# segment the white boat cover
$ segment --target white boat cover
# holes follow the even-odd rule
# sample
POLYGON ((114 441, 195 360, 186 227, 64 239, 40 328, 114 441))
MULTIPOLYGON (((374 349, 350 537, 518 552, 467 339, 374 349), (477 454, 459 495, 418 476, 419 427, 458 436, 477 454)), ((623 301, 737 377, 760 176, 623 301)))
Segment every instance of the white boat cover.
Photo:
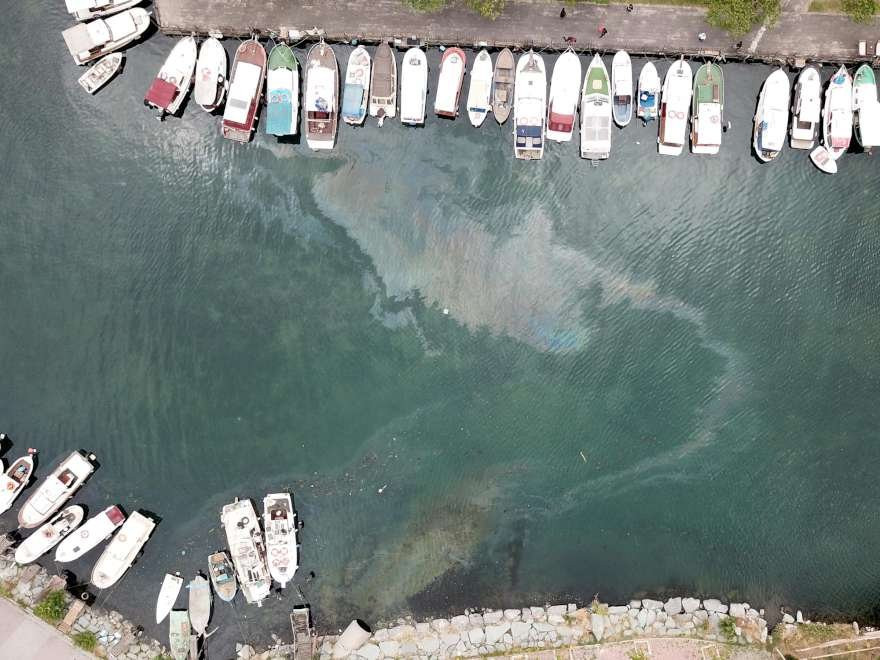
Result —
POLYGON ((335 73, 332 69, 324 67, 314 67, 308 71, 307 79, 305 104, 307 111, 330 112, 335 106, 335 73))
POLYGON ((424 122, 424 112, 425 94, 427 86, 427 63, 424 53, 418 49, 416 53, 408 51, 404 58, 401 77, 400 104, 400 110, 401 120, 405 122, 424 122))
POLYGON ((435 102, 435 112, 455 113, 457 109, 458 96, 465 64, 461 57, 456 54, 452 54, 443 62, 439 76, 435 102))
MULTIPOLYGON (((89 39, 91 43, 86 47, 80 50, 87 50, 99 45, 105 44, 113 39, 110 31, 110 27, 107 21, 100 19, 87 23, 86 27, 89 39)), ((123 16, 127 17, 133 28, 133 22, 128 14, 121 14, 117 16, 123 16)))
POLYGON ((137 33, 137 27, 133 19, 131 12, 124 12, 108 17, 104 21, 110 34, 111 40, 116 41, 137 33))
POLYGON ((233 80, 229 90, 229 94, 224 113, 223 119, 234 123, 243 124, 247 121, 250 105, 257 92, 257 87, 261 81, 262 69, 257 65, 251 63, 240 61, 236 67, 233 80))
POLYGON ((866 148, 880 146, 880 103, 875 101, 862 106, 859 111, 859 130, 861 146, 866 148))
POLYGON ((698 137, 700 146, 720 146, 722 130, 721 127, 721 108, 719 104, 715 103, 699 103, 697 110, 699 133, 698 137))

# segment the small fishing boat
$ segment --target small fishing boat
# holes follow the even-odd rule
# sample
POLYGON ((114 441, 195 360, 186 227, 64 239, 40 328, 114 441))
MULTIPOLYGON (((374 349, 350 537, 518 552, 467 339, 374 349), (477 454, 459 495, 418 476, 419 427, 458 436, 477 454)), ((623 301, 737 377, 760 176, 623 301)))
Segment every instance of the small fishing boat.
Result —
POLYGON ((829 174, 836 174, 838 169, 836 161, 824 146, 818 146, 810 152, 810 159, 814 165, 822 171, 829 174))
POLYGON ((159 73, 149 88, 144 98, 144 105, 158 111, 158 118, 162 119, 166 114, 174 115, 179 110, 192 82, 197 58, 197 45, 193 36, 187 36, 178 41, 160 69, 159 73))
POLYGON ((155 521, 137 511, 133 511, 119 529, 97 561, 91 575, 91 583, 100 589, 108 588, 117 582, 133 564, 138 554, 145 544, 156 525, 155 521))
POLYGON ((269 571, 273 579, 283 588, 293 577, 298 567, 298 557, 296 533, 297 529, 296 515, 293 509, 291 497, 288 493, 277 493, 267 495, 263 501, 264 510, 263 521, 266 537, 266 545, 269 571))
POLYGON ((687 130, 688 112, 692 94, 692 71, 688 63, 682 58, 671 65, 665 76, 661 95, 658 134, 658 153, 666 155, 681 155, 686 138, 687 130))
POLYGON ((56 562, 69 562, 78 558, 112 536, 113 532, 125 521, 125 515, 118 506, 113 505, 107 508, 87 521, 73 533, 67 536, 56 549, 55 558, 56 562))
POLYGON ((492 93, 492 110, 498 124, 504 124, 510 115, 514 94, 515 72, 515 61, 512 53, 509 48, 505 48, 497 55, 494 71, 492 93))
POLYGON ((248 142, 254 129, 260 102, 261 103, 267 58, 264 47, 253 38, 242 43, 236 51, 230 77, 230 83, 221 128, 223 137, 240 142, 248 142))
POLYGON ((221 514, 221 523, 225 529, 233 564, 237 572, 242 592, 247 602, 261 605, 263 600, 270 594, 271 580, 266 563, 266 550, 264 540, 254 508, 250 500, 240 500, 236 498, 235 502, 223 506, 221 514))
POLYGON ((84 509, 78 505, 72 505, 62 510, 58 515, 38 529, 21 543, 15 551, 15 561, 19 564, 26 564, 34 561, 50 550, 81 523, 85 514, 84 509))
POLYGON ((723 72, 720 66, 714 63, 706 63, 699 67, 694 78, 693 96, 691 114, 691 152, 698 154, 715 154, 719 152, 722 138, 724 91, 724 83, 723 72))
POLYGON ((33 456, 37 451, 29 448, 27 455, 16 460, 10 466, 0 477, 0 514, 4 513, 9 510, 18 496, 29 482, 33 474, 34 464, 33 456))
POLYGON ((306 114, 306 140, 309 147, 314 150, 328 150, 334 147, 337 133, 338 121, 338 104, 339 77, 337 61, 334 52, 330 46, 321 41, 309 50, 306 63, 306 87, 304 103, 306 114))
POLYGON ((183 578, 178 574, 169 574, 165 573, 157 600, 155 614, 157 624, 161 623, 173 608, 177 599, 183 583, 183 578))
POLYGON ((651 62, 647 62, 642 68, 639 76, 638 85, 638 102, 637 117, 642 119, 644 125, 658 117, 660 100, 661 82, 655 65, 651 62))
POLYGON ((467 105, 469 120, 474 127, 479 127, 484 121, 491 107, 491 99, 493 72, 491 57, 484 48, 478 54, 473 63, 470 73, 470 82, 467 100, 467 105))
POLYGON ((121 68, 124 57, 121 53, 112 53, 102 58, 86 71, 83 75, 78 78, 78 82, 83 89, 90 94, 94 94, 110 80, 121 68))
POLYGON ((820 123, 821 109, 821 80, 818 70, 811 65, 801 70, 796 81, 794 89, 790 138, 790 147, 797 149, 812 149, 815 142, 820 123))
POLYGON ((196 103, 208 112, 212 112, 221 105, 227 86, 227 53, 218 39, 210 37, 201 44, 196 66, 194 96, 196 103))
POLYGON ((99 18, 88 23, 80 23, 63 31, 62 35, 70 53, 76 64, 81 65, 117 50, 137 39, 146 31, 150 24, 149 14, 142 8, 134 7, 103 19, 99 18))
POLYGON ((171 610, 169 618, 169 650, 171 655, 174 660, 187 660, 190 648, 190 637, 191 629, 188 614, 186 610, 171 610))
POLYGON ((233 566, 225 552, 219 552, 209 555, 208 562, 209 576, 215 591, 220 599, 226 602, 230 602, 233 600, 237 590, 237 583, 233 566))
POLYGON ((611 141, 612 109, 611 87, 607 70, 599 54, 595 54, 588 66, 581 93, 581 136, 580 154, 582 158, 593 160, 607 159, 610 155, 611 141))
POLYGON ((633 95, 632 68, 630 57, 626 51, 619 51, 613 56, 611 77, 612 81, 613 113, 614 121, 621 127, 625 127, 632 119, 633 95))
POLYGON ((542 158, 544 149, 547 88, 546 72, 542 56, 531 50, 519 57, 516 73, 513 110, 514 114, 515 158, 529 160, 542 158))
POLYGON ((56 469, 42 482, 23 504, 18 514, 18 523, 21 528, 35 528, 44 522, 54 513, 82 486, 95 469, 93 461, 95 457, 92 453, 85 457, 80 451, 75 451, 62 461, 56 469))
POLYGON ((343 92, 342 109, 342 118, 348 125, 360 125, 364 122, 367 112, 372 61, 368 52, 363 46, 359 46, 350 53, 343 92))
POLYGON ((574 50, 568 49, 558 57, 555 63, 551 79, 548 101, 546 138, 558 142, 569 142, 572 138, 574 125, 581 93, 581 77, 582 73, 580 60, 574 50))
POLYGON ((880 104, 878 100, 877 87, 874 73, 869 64, 863 64, 857 70, 853 80, 853 92, 852 101, 854 133, 859 144, 866 152, 870 153, 874 147, 880 145, 880 104))
POLYGON ((756 155, 764 162, 768 162, 778 156, 784 145, 788 119, 790 86, 788 77, 782 69, 776 69, 766 80, 761 90, 754 120, 753 144, 756 155))
POLYGON ((401 123, 409 125, 423 125, 425 121, 428 74, 427 58, 424 52, 419 48, 414 47, 409 49, 403 57, 401 74, 400 107, 401 123))
POLYGON ((299 92, 299 63, 288 44, 280 43, 273 47, 268 57, 267 78, 267 110, 266 133, 277 136, 296 135, 298 128, 299 92))
POLYGON ((460 94, 466 65, 466 57, 464 51, 457 47, 453 47, 445 50, 441 58, 434 108, 436 115, 453 119, 458 115, 460 94))
POLYGON ((65 4, 68 12, 78 21, 84 21, 111 15, 133 7, 141 2, 141 0, 65 0, 65 4))
POLYGON ((823 142, 831 157, 836 160, 849 148, 853 127, 852 98, 852 78, 845 67, 841 66, 829 81, 825 96, 825 104, 822 112, 823 120, 823 142))
POLYGON ((187 586, 189 592, 188 599, 188 608, 190 623, 198 635, 205 635, 207 627, 210 621, 212 600, 211 595, 211 588, 207 579, 201 575, 197 575, 187 586))
POLYGON ((377 47, 373 62, 370 85, 370 91, 369 112, 370 116, 377 117, 379 127, 383 124, 385 118, 392 118, 396 116, 397 96, 397 63, 393 52, 387 43, 382 43, 377 47))

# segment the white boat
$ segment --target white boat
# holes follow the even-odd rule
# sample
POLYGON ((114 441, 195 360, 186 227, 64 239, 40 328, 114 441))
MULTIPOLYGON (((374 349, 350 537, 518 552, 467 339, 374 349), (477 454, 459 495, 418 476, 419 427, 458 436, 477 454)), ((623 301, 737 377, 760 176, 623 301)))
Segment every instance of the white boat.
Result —
POLYGON ((337 134, 339 106, 339 74, 337 61, 332 47, 322 41, 312 46, 308 53, 306 62, 304 108, 306 116, 306 143, 312 150, 329 150, 334 148, 337 134))
POLYGON ((85 456, 76 450, 66 458, 60 464, 36 489, 23 504, 18 514, 19 526, 23 528, 33 528, 43 523, 65 503, 84 483, 94 470, 94 455, 85 456))
POLYGON ((111 15, 133 7, 139 4, 142 0, 65 0, 65 4, 68 12, 78 21, 83 21, 111 15))
POLYGON ((187 660, 189 655, 190 647, 190 635, 191 631, 189 618, 186 610, 174 610, 170 612, 169 623, 169 651, 173 660, 187 660))
POLYGON ((613 103, 613 115, 615 123, 622 127, 626 126, 632 119, 633 93, 632 67, 630 57, 626 51, 617 51, 613 57, 611 75, 613 103))
POLYGON ((237 583, 233 566, 226 553, 222 551, 209 555, 208 562, 209 574, 214 590, 221 599, 226 602, 232 602, 237 591, 237 583))
POLYGON ((279 43, 273 47, 268 57, 267 73, 266 116, 266 133, 279 136, 295 135, 298 130, 299 92, 299 64, 292 50, 287 44, 279 43))
POLYGON ((175 115, 180 108, 192 83, 198 52, 196 41, 192 35, 181 39, 177 42, 163 64, 144 97, 144 105, 156 109, 160 119, 166 114, 175 115))
POLYGON ((658 153, 666 155, 681 155, 687 136, 688 116, 692 92, 692 71, 688 63, 682 58, 671 65, 665 76, 661 96, 658 135, 658 153))
POLYGON ((859 144, 865 152, 870 153, 874 147, 880 145, 880 107, 874 71, 869 64, 863 64, 857 70, 853 79, 853 90, 852 101, 854 133, 859 144))
POLYGON ((720 151, 723 129, 724 83, 723 70, 719 64, 713 62, 703 64, 698 68, 694 81, 691 115, 691 152, 697 154, 716 154, 720 151))
POLYGON ((458 115, 460 94, 461 88, 466 67, 466 54, 459 48, 453 47, 445 50, 441 59, 434 108, 436 115, 453 119, 458 115))
POLYGON ((166 573, 163 580, 157 600, 155 614, 156 624, 160 624, 174 607, 183 583, 183 578, 178 574, 173 575, 166 573))
POLYGON ((487 51, 484 49, 479 52, 474 61, 470 73, 470 81, 467 99, 467 105, 469 120, 473 126, 478 127, 483 123, 491 107, 491 100, 493 76, 493 68, 491 57, 487 51))
POLYGON ((117 582, 131 566, 157 524, 150 518, 135 510, 128 517, 100 556, 93 569, 91 576, 91 583, 100 589, 108 588, 117 582))
POLYGON ((290 495, 286 493, 268 494, 263 501, 264 512, 263 517, 263 523, 266 536, 266 546, 269 572, 274 580, 283 588, 293 577, 298 567, 298 557, 296 533, 297 529, 297 521, 290 495))
POLYGON ((221 105, 227 88, 227 54, 220 41, 215 38, 211 37, 202 42, 200 47, 196 67, 194 95, 195 102, 208 112, 212 112, 221 105))
POLYGON ((784 145, 788 123, 790 84, 786 73, 781 69, 776 69, 766 80, 761 90, 754 120, 753 147, 758 158, 764 162, 768 162, 778 156, 784 145))
POLYGON ((409 49, 404 55, 402 63, 401 74, 400 99, 400 116, 402 124, 415 125, 423 125, 425 121, 428 77, 428 68, 426 55, 421 49, 413 47, 409 49))
POLYGON ((265 543, 253 505, 249 500, 237 500, 233 503, 223 506, 220 520, 226 532, 232 561, 238 575, 241 590, 247 602, 260 604, 270 593, 271 581, 266 562, 265 543))
POLYGON ((661 92, 661 84, 658 72, 655 66, 652 62, 647 62, 642 68, 639 76, 638 85, 638 102, 637 117, 641 119, 646 124, 658 117, 661 92))
POLYGON ((845 67, 841 66, 829 81, 825 96, 825 103, 822 111, 823 121, 823 142, 831 157, 836 160, 847 150, 850 144, 853 127, 852 98, 852 78, 845 67))
POLYGON ((205 635, 210 619, 212 602, 210 585, 207 579, 201 575, 197 575, 187 586, 189 592, 188 599, 188 608, 190 623, 198 635, 205 635))
POLYGON ((381 126, 385 118, 392 118, 396 116, 397 102, 397 63, 393 52, 387 43, 382 43, 377 48, 374 58, 371 74, 369 112, 370 116, 378 117, 378 125, 381 126))
POLYGON ((146 31, 150 24, 149 14, 142 8, 135 7, 104 19, 97 19, 87 23, 80 23, 63 31, 62 35, 70 53, 76 64, 81 65, 117 50, 137 39, 146 31))
POLYGON ((821 109, 821 80, 818 70, 812 66, 807 66, 799 73, 794 89, 790 138, 790 146, 795 149, 812 149, 815 142, 820 123, 821 109))
POLYGON ((78 78, 78 82, 83 89, 90 94, 94 94, 110 80, 121 68, 124 57, 121 53, 112 53, 103 57, 78 78))
POLYGON ((29 482, 32 476, 34 467, 33 455, 37 452, 30 448, 27 455, 16 460, 10 466, 0 477, 0 514, 4 513, 9 510, 18 496, 29 482))
POLYGON ((88 520, 84 524, 62 541, 56 550, 55 557, 56 562, 69 562, 78 558, 112 536, 113 532, 125 521, 125 515, 118 506, 112 505, 88 520))
POLYGON ((72 505, 62 510, 58 515, 35 531, 18 546, 15 553, 15 561, 19 564, 26 564, 34 561, 50 550, 81 523, 85 514, 84 509, 78 505, 72 505))
POLYGON ((814 165, 822 171, 829 174, 836 174, 838 169, 836 161, 824 146, 818 146, 810 152, 810 159, 814 165))
POLYGON ((600 55, 596 54, 588 66, 582 89, 580 109, 581 114, 580 139, 580 154, 582 158, 593 160, 607 159, 610 155, 611 141, 612 109, 611 87, 607 70, 600 55))
POLYGON ((369 54, 365 47, 359 46, 350 53, 347 68, 342 100, 342 118, 348 125, 362 125, 366 117, 369 97, 372 61, 369 54))
POLYGON ((562 53, 555 62, 551 79, 548 101, 546 139, 558 142, 566 142, 571 141, 581 90, 581 80, 582 72, 580 59, 574 51, 569 49, 562 53))
POLYGON ((528 160, 542 159, 544 148, 547 88, 546 71, 542 57, 531 50, 519 58, 517 65, 514 92, 514 152, 516 158, 528 160))

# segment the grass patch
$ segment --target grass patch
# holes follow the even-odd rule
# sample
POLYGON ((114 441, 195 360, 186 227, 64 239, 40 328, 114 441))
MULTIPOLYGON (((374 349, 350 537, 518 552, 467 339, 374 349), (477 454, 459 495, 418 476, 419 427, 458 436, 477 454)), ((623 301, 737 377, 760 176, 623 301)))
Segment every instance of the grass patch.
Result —
MULTIPOLYGON (((690 6, 705 7, 709 5, 709 0, 639 0, 638 2, 632 1, 637 11, 638 5, 655 5, 678 6, 690 6)), ((611 4, 626 5, 630 4, 630 0, 565 0, 565 4, 570 7, 580 4, 608 5, 611 4)))
POLYGON ((598 599, 594 599, 590 605, 590 612, 594 614, 601 615, 608 615, 609 610, 607 604, 599 602, 598 599))
POLYGON ((842 0, 812 0, 808 7, 808 12, 829 13, 843 13, 842 4, 842 0))
POLYGON ((33 610, 36 615, 50 624, 55 625, 62 620, 65 615, 67 610, 65 594, 61 589, 50 593, 35 606, 33 610))
POLYGON ((5 582, 0 582, 0 597, 11 599, 13 594, 12 588, 10 584, 4 581, 5 582))
POLYGON ((736 622, 732 617, 728 617, 720 621, 719 626, 720 631, 728 642, 732 642, 736 641, 736 622))
POLYGON ((75 634, 73 637, 74 644, 78 647, 86 651, 90 652, 94 651, 98 643, 97 637, 94 632, 84 631, 75 634))
POLYGON ((649 656, 648 656, 646 651, 642 649, 632 650, 628 653, 629 660, 649 660, 649 656))

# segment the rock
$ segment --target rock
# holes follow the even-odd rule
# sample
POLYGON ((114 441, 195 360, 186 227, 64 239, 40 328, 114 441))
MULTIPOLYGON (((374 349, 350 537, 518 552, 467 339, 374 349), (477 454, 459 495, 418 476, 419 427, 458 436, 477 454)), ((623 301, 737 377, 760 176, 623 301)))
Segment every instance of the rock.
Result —
POLYGON ((782 620, 783 624, 791 624, 795 623, 795 618, 791 616, 791 615, 787 613, 783 613, 782 620))
POLYGON ((515 621, 511 625, 511 633, 513 641, 516 645, 522 646, 528 641, 530 632, 532 630, 532 626, 528 623, 515 621))
POLYGON ((701 609, 693 612, 693 619, 694 623, 698 625, 704 623, 708 620, 709 613, 706 611, 701 609))
POLYGON ((479 614, 472 614, 468 616, 469 627, 482 627, 484 624, 483 616, 479 614))
POLYGON ((804 618, 801 611, 799 609, 796 613, 796 622, 798 623, 802 623, 804 622, 804 618))
POLYGON ((414 635, 416 631, 415 627, 411 625, 399 625, 389 629, 389 638, 396 640, 400 640, 414 635))
POLYGON ((401 643, 399 652, 401 656, 407 658, 414 657, 418 656, 418 649, 416 643, 412 641, 408 641, 401 643))
POLYGON ((418 634, 421 635, 429 633, 431 629, 431 626, 429 622, 419 622, 415 624, 415 629, 418 634))
POLYGON ((544 609, 540 607, 530 607, 529 610, 532 617, 535 621, 546 621, 546 613, 544 609))
POLYGON ((460 642, 460 638, 459 634, 452 632, 446 632, 441 635, 440 640, 441 646, 445 649, 456 646, 460 642))
POLYGON ((557 625, 561 625, 565 623, 565 619, 564 616, 552 614, 548 614, 547 619, 550 624, 557 625))
POLYGON ((738 603, 731 603, 729 607, 729 612, 730 616, 737 618, 744 618, 746 615, 746 608, 744 604, 738 603))
POLYGON ((628 606, 612 606, 608 608, 608 613, 612 615, 622 615, 626 614, 628 610, 628 606))
POLYGON ((749 618, 754 619, 758 619, 760 616, 759 612, 753 608, 749 608, 747 611, 746 616, 749 618))
POLYGON ((656 611, 656 621, 665 624, 668 618, 668 616, 665 611, 656 611))
POLYGON ((449 623, 454 627, 460 630, 466 630, 469 626, 469 621, 467 616, 463 615, 459 615, 451 618, 449 623))
POLYGON ((668 599, 663 606, 664 611, 668 614, 672 615, 681 612, 682 608, 682 599, 678 597, 668 599))
POLYGON ((556 631, 556 627, 552 624, 543 622, 537 622, 533 624, 533 627, 538 633, 543 634, 551 633, 556 631))
POLYGON ((640 600, 630 600, 628 604, 629 608, 639 610, 642 606, 642 601, 640 600))
POLYGON ((649 599, 642 599, 642 607, 649 610, 659 610, 663 607, 663 603, 660 601, 649 599))
POLYGON ((396 657, 399 652, 399 645, 397 641, 387 640, 389 641, 384 641, 379 644, 379 648, 383 656, 390 657, 396 657))
POLYGON ((600 614, 593 613, 591 616, 591 626, 592 632, 597 642, 603 639, 605 631, 605 618, 600 614))
POLYGON ((481 628, 474 628, 469 630, 467 634, 469 640, 472 645, 476 646, 482 643, 485 639, 485 631, 481 628))
POLYGON ((726 605, 722 604, 719 600, 715 599, 707 599, 703 601, 703 607, 706 611, 711 612, 717 612, 726 613, 728 609, 726 605))
POLYGON ((683 599, 682 600, 682 606, 685 612, 690 613, 695 611, 700 608, 700 600, 698 599, 688 597, 683 599))
POLYGON ((568 603, 570 604, 567 604, 567 613, 573 613, 578 609, 576 604, 572 603, 568 603))
POLYGON ((676 636, 684 634, 682 633, 684 632, 680 629, 676 628, 672 627, 674 628, 667 628, 666 630, 666 634, 672 636, 676 636))
POLYGON ((636 620, 639 628, 645 628, 648 624, 648 617, 649 613, 648 610, 640 609, 637 614, 636 620))
POLYGON ((367 643, 358 650, 359 655, 367 660, 378 660, 381 656, 379 647, 375 644, 367 643))
POLYGON ((688 623, 692 624, 692 615, 687 613, 682 613, 671 616, 671 619, 674 620, 675 627, 681 628, 685 628, 688 623))
POLYGON ((387 640, 389 637, 387 629, 383 628, 377 630, 373 632, 372 637, 373 642, 379 642, 387 640))
POLYGON ((503 613, 505 619, 512 622, 520 620, 520 616, 521 614, 519 609, 505 609, 503 613))
POLYGON ((503 614, 502 610, 494 610, 483 613, 483 617, 484 625, 495 624, 499 623, 503 619, 503 614))
POLYGON ((562 616, 567 613, 567 609, 566 605, 552 605, 545 610, 548 615, 553 615, 562 616))
POLYGON ((644 626, 647 627, 653 625, 656 621, 658 612, 655 610, 641 610, 647 613, 647 614, 644 626))
POLYGON ((243 645, 237 653, 238 657, 243 660, 247 660, 256 654, 254 650, 250 645, 243 645))
POLYGON ((508 632, 502 638, 505 645, 511 645, 513 641, 513 636, 508 632))
POLYGON ((510 628, 510 622, 505 622, 497 624, 485 626, 485 639, 488 644, 495 644, 507 633, 510 628))

